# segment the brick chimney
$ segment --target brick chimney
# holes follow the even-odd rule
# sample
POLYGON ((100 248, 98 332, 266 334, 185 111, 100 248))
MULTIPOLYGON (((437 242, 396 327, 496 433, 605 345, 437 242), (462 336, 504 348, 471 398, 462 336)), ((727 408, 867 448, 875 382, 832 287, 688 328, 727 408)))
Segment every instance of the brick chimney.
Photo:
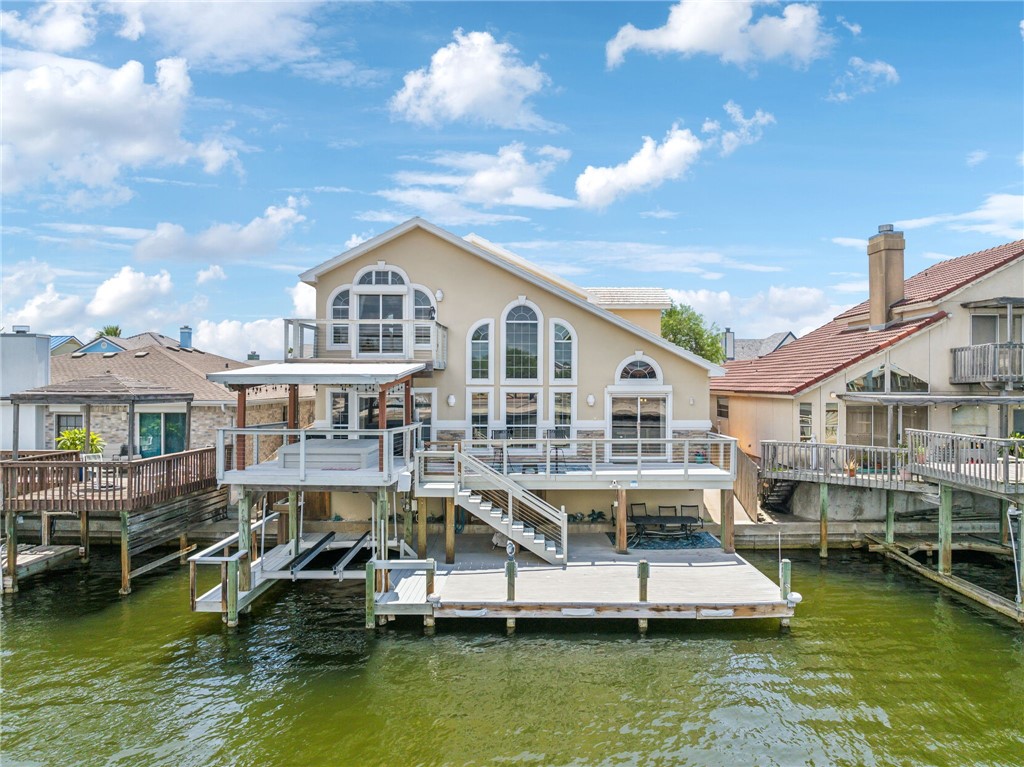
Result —
POLYGON ((892 224, 878 226, 878 233, 869 239, 867 249, 869 264, 869 324, 871 328, 880 328, 892 321, 891 306, 904 298, 904 260, 905 240, 902 232, 895 231, 892 224))

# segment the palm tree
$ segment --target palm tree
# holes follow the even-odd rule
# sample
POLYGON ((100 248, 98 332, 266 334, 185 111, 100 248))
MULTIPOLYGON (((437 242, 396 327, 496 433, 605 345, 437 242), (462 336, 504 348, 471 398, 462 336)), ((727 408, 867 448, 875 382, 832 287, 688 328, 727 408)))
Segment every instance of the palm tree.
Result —
POLYGON ((101 335, 111 337, 120 337, 122 332, 119 325, 108 325, 103 327, 101 331, 101 335))

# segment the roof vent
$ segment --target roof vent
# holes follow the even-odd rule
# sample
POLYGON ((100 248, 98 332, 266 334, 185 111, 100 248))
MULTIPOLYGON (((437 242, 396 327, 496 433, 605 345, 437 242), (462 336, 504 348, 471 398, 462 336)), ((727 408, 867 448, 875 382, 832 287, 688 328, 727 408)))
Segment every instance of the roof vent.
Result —
POLYGON ((87 354, 84 352, 75 352, 71 354, 72 359, 73 358, 80 358, 85 356, 87 354))
POLYGON ((147 356, 150 353, 147 351, 146 351, 135 352, 134 357, 138 358, 142 358, 147 356))
POLYGON ((894 232, 894 224, 884 224, 878 226, 878 234, 890 233, 894 232))
POLYGON ((11 328, 15 334, 27 334, 30 330, 30 326, 26 325, 15 325, 11 328))
POLYGON ((107 352, 102 354, 103 358, 111 358, 116 356, 117 352, 107 352))

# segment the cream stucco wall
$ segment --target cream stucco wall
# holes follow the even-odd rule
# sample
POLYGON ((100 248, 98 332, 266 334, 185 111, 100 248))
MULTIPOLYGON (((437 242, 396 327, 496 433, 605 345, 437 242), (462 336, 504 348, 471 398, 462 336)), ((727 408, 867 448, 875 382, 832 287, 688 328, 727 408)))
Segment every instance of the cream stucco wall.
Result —
MULTIPOLYGON (((444 298, 437 303, 437 321, 448 328, 447 369, 414 380, 416 389, 436 389, 434 430, 465 428, 468 422, 467 386, 491 391, 493 429, 503 424, 501 389, 541 392, 539 427, 552 425, 551 394, 554 389, 575 389, 575 422, 580 430, 604 429, 609 385, 617 384, 615 373, 620 363, 640 352, 663 370, 665 387, 671 391, 671 428, 706 428, 709 424, 709 390, 707 370, 606 319, 570 302, 555 290, 544 289, 422 229, 414 229, 320 276, 316 284, 317 317, 328 317, 328 301, 338 287, 351 283, 359 270, 381 262, 405 271, 411 284, 422 286, 432 295, 441 289, 444 298), (541 381, 502 382, 503 313, 522 296, 541 315, 540 332, 541 381), (493 383, 467 382, 466 352, 468 333, 479 321, 493 319, 493 383), (576 333, 578 356, 576 383, 551 380, 551 324, 555 318, 568 323, 576 333), (448 395, 455 395, 455 405, 447 405, 448 395), (587 396, 592 394, 596 404, 588 406, 587 396)), ((318 394, 318 418, 326 417, 326 390, 323 386, 318 394)), ((634 391, 644 391, 643 385, 632 387, 634 391)))
POLYGON ((608 310, 614 314, 656 335, 661 335, 661 313, 659 310, 643 309, 621 309, 609 308, 608 310))

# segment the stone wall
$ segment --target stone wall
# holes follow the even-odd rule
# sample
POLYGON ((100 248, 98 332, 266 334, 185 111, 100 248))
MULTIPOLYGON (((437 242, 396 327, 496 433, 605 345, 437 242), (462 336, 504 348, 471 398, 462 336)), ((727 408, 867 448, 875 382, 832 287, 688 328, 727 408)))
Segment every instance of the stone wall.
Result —
MULTIPOLYGON (((885 493, 882 489, 830 485, 828 493, 829 509, 829 520, 839 522, 862 521, 885 521, 885 493)), ((996 519, 999 514, 999 500, 963 491, 953 491, 954 520, 959 515, 986 515, 996 519)), ((820 518, 820 489, 817 483, 799 482, 790 503, 793 515, 803 519, 816 520, 820 518)), ((936 512, 935 506, 922 501, 918 494, 897 491, 895 495, 895 508, 897 515, 908 512, 930 510, 936 512)))

